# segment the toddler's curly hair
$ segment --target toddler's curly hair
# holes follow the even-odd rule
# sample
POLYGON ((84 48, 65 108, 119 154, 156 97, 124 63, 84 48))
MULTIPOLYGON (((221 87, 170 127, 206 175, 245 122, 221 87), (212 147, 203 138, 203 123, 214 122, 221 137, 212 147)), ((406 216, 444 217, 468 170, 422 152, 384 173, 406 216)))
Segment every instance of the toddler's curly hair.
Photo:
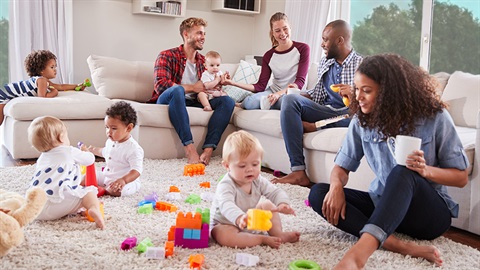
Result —
POLYGON ((137 122, 137 115, 135 109, 128 103, 124 101, 121 101, 114 103, 111 107, 107 109, 106 114, 107 116, 118 119, 123 122, 126 126, 131 123, 132 123, 134 127, 136 126, 137 122))
POLYGON ((25 62, 24 62, 27 73, 30 77, 35 76, 40 76, 41 71, 45 69, 47 64, 49 60, 53 59, 56 60, 57 58, 51 51, 47 50, 38 50, 32 52, 26 57, 25 62))

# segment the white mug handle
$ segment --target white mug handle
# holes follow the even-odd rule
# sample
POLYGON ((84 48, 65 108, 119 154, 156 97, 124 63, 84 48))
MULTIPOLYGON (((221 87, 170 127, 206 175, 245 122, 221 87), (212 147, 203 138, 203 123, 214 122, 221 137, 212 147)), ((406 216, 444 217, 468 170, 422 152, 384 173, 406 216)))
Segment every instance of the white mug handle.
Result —
POLYGON ((396 161, 395 156, 395 154, 392 146, 391 144, 392 140, 395 145, 396 143, 396 139, 393 137, 389 137, 387 140, 387 145, 389 150, 395 161, 396 161))

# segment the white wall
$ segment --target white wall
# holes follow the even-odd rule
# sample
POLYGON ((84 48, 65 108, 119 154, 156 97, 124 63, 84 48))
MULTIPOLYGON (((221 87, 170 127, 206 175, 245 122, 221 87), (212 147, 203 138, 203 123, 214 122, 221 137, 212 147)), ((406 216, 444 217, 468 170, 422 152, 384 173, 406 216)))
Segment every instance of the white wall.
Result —
POLYGON ((210 0, 187 0, 186 18, 177 18, 149 15, 138 15, 131 12, 132 0, 81 0, 73 1, 73 22, 74 78, 77 83, 91 76, 85 59, 91 54, 115 57, 129 60, 154 61, 160 51, 180 45, 182 41, 178 28, 181 22, 188 17, 202 17, 208 21, 206 42, 203 51, 215 50, 221 53, 225 63, 237 62, 246 55, 263 55, 271 46, 268 35, 269 29, 269 19, 272 14, 278 11, 284 11, 285 5, 285 0, 263 0, 261 6, 261 14, 251 16, 212 12, 210 8, 210 0))

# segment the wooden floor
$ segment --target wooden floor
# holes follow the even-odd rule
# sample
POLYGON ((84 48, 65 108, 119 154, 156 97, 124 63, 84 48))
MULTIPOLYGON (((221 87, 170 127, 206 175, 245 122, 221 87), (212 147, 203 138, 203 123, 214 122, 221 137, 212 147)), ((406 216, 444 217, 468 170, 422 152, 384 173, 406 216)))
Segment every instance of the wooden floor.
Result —
MULTIPOLYGON (((480 250, 480 236, 469 232, 452 227, 443 236, 450 239, 454 241, 480 250)), ((36 159, 24 160, 17 160, 13 159, 9 153, 2 144, 0 152, 0 168, 33 164, 35 163, 36 159)), ((273 171, 267 168, 262 168, 262 171, 273 174, 273 171)))

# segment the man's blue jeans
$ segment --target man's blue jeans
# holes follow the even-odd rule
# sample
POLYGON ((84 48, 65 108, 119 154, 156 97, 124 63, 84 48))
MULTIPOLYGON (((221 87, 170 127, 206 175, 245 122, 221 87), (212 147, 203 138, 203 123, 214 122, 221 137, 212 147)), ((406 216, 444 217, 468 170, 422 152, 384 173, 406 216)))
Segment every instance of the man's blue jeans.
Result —
MULTIPOLYGON (((337 227, 342 230, 358 237, 365 232, 373 235, 382 245, 386 238, 394 232, 403 233, 415 238, 430 240, 438 237, 448 230, 451 224, 451 214, 445 202, 425 178, 403 166, 397 165, 388 176, 383 194, 376 207, 371 199, 368 192, 344 188, 346 204, 346 219, 339 218, 337 227)), ((322 205, 330 185, 323 183, 313 185, 309 195, 309 201, 314 211, 324 217, 322 213, 322 205)))
MULTIPOLYGON (((180 85, 175 85, 165 90, 157 100, 157 104, 161 104, 168 105, 169 118, 177 133, 183 145, 186 146, 193 143, 193 137, 191 132, 189 118, 186 107, 189 106, 202 108, 201 103, 196 100, 185 100, 185 89, 180 85)), ((215 149, 220 141, 221 137, 229 122, 234 109, 235 104, 234 100, 227 96, 220 96, 209 101, 213 110, 214 110, 207 125, 207 134, 202 148, 211 148, 215 149)))
MULTIPOLYGON (((337 109, 330 106, 321 105, 299 94, 292 94, 283 96, 280 118, 282 133, 285 141, 286 149, 290 159, 291 167, 291 171, 306 170, 303 152, 303 128, 302 121, 313 123, 314 122, 348 113, 348 108, 343 108, 337 109)), ((350 122, 350 119, 345 119, 338 122, 328 125, 322 128, 337 127, 347 127, 350 122)))

